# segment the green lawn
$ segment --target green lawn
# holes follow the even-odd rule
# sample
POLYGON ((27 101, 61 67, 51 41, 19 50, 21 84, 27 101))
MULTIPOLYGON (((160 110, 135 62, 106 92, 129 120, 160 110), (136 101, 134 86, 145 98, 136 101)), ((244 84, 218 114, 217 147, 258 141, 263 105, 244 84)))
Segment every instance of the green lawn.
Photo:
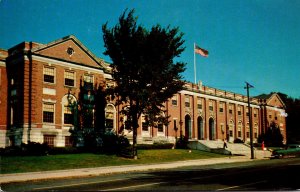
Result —
POLYGON ((59 170, 65 169, 84 168, 96 167, 109 166, 124 165, 135 164, 147 164, 163 162, 198 159, 211 158, 224 157, 224 155, 216 154, 200 151, 194 150, 190 153, 188 150, 176 149, 160 149, 156 150, 138 150, 138 160, 129 159, 115 156, 116 155, 90 154, 91 153, 75 154, 60 155, 38 156, 33 156, 1 157, 1 174, 10 173, 34 172, 38 171, 59 170))

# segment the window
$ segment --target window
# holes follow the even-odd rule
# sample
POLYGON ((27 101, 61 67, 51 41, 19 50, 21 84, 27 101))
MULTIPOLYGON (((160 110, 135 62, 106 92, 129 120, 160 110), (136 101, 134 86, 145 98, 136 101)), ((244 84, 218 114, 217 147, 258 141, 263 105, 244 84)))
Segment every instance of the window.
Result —
POLYGON ((212 111, 213 111, 213 104, 211 100, 209 103, 209 110, 212 111))
POLYGON ((54 104, 44 103, 43 106, 43 122, 50 123, 54 123, 54 104))
POLYGON ((258 127, 256 123, 255 122, 254 129, 254 138, 258 138, 258 128, 256 127, 258 127))
POLYGON ((73 124, 73 116, 71 108, 72 107, 64 106, 64 124, 73 124))
POLYGON ((93 81, 94 83, 93 79, 93 75, 91 75, 85 74, 84 77, 84 85, 86 88, 91 90, 92 88, 93 90, 93 81))
POLYGON ((163 132, 163 123, 158 123, 158 132, 163 132))
POLYGON ((64 76, 65 80, 65 84, 66 86, 70 86, 74 87, 75 83, 75 72, 69 71, 65 71, 64 76))
POLYGON ((113 105, 109 104, 109 106, 108 104, 105 110, 105 126, 107 131, 110 131, 114 129, 114 125, 115 113, 115 109, 113 105))
POLYGON ((52 67, 46 67, 45 65, 44 70, 44 82, 49 83, 55 83, 55 69, 52 67))
POLYGON ((238 137, 242 137, 242 122, 239 122, 238 125, 238 137))
POLYGON ((249 109, 247 107, 246 112, 246 116, 249 116, 249 109))
POLYGON ((148 116, 142 116, 142 130, 144 131, 148 131, 149 121, 148 120, 148 116))
POLYGON ((240 117, 241 113, 241 107, 238 107, 238 114, 240 117))
POLYGON ((177 106, 177 95, 174 95, 172 98, 172 104, 173 106, 177 106))
POLYGON ((191 97, 187 96, 185 98, 185 107, 190 107, 190 98, 191 97))
POLYGON ((229 105, 229 114, 232 114, 233 113, 232 106, 233 105, 229 105))
POLYGON ((73 144, 71 136, 65 136, 65 147, 71 147, 73 144))
POLYGON ((219 111, 219 112, 223 112, 224 111, 223 106, 225 104, 221 103, 220 102, 219 108, 220 106, 219 111))
POLYGON ((202 102, 201 98, 198 98, 197 101, 197 107, 198 109, 202 109, 202 102))
POLYGON ((72 56, 74 53, 75 52, 73 48, 69 47, 67 50, 67 54, 70 56, 72 56))
POLYGON ((238 132, 238 137, 241 137, 242 136, 241 131, 240 129, 238 132))
POLYGON ((54 143, 55 135, 44 135, 44 144, 45 142, 48 146, 53 147, 54 147, 54 143))

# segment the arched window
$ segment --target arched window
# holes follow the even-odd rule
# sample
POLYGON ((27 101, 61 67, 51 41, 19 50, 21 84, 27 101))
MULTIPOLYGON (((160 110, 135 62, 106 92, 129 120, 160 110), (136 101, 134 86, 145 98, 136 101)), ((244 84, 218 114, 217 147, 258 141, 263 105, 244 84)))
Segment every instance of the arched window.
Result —
POLYGON ((190 115, 187 114, 185 117, 185 137, 191 139, 192 137, 192 132, 191 119, 190 115))
POLYGON ((203 140, 204 138, 204 132, 203 123, 203 119, 200 115, 197 119, 197 124, 198 136, 198 140, 203 140))
POLYGON ((215 123, 213 118, 210 118, 209 121, 209 140, 215 140, 215 123))
POLYGON ((106 131, 111 131, 115 130, 115 124, 116 120, 115 122, 116 116, 116 110, 113 104, 107 104, 106 108, 105 109, 105 127, 106 131))
POLYGON ((75 110, 77 106, 77 100, 75 96, 71 94, 66 94, 62 99, 62 110, 63 114, 62 117, 62 121, 64 125, 74 125, 74 120, 75 110))
POLYGON ((236 137, 242 138, 242 130, 243 130, 242 126, 242 122, 240 120, 238 123, 237 132, 238 136, 236 137))

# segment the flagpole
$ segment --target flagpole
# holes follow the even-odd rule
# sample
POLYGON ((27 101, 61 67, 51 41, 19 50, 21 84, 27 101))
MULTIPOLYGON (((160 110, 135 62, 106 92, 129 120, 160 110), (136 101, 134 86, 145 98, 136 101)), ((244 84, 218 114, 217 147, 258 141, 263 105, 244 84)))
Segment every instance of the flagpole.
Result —
POLYGON ((195 47, 195 42, 194 45, 194 51, 193 49, 194 55, 194 83, 196 84, 197 83, 196 80, 196 60, 195 47))

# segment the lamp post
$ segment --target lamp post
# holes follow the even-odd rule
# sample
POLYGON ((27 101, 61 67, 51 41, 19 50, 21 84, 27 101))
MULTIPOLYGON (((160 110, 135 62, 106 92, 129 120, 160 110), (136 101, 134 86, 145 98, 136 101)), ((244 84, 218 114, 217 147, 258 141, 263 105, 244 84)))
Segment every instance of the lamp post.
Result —
POLYGON ((183 121, 181 120, 179 121, 180 129, 180 138, 182 138, 182 129, 183 121))
POLYGON ((252 84, 251 86, 247 81, 246 83, 246 87, 245 87, 247 90, 248 106, 249 118, 250 134, 250 141, 251 155, 251 159, 254 159, 253 142, 252 127, 252 111, 250 107, 249 89, 249 88, 253 88, 252 84))
POLYGON ((175 142, 177 142, 177 133, 178 129, 176 123, 177 125, 176 120, 174 120, 174 124, 175 138, 175 142))

